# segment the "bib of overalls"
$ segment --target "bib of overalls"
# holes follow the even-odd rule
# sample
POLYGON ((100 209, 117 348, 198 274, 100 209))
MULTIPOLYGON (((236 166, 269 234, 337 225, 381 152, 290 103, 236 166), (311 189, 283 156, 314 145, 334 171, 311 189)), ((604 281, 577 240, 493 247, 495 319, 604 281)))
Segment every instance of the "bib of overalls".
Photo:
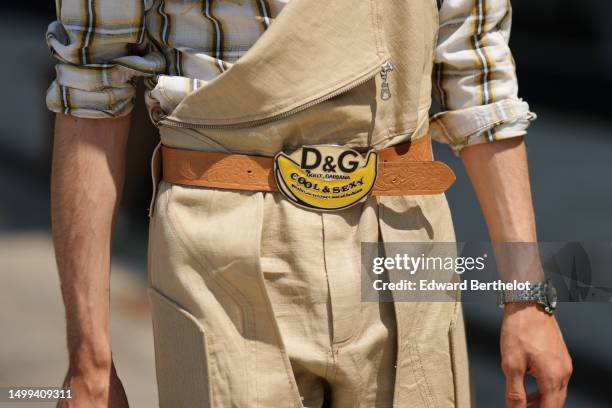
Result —
POLYGON ((185 97, 173 111, 163 113, 167 119, 181 127, 160 126, 163 143, 176 147, 216 150, 213 144, 204 147, 169 136, 177 131, 200 134, 233 152, 273 155, 281 149, 298 147, 307 144, 336 144, 359 148, 373 147, 380 148, 424 135, 427 131, 431 93, 430 80, 437 29, 437 8, 434 0, 402 1, 292 0, 247 53, 222 74, 185 97), (382 71, 387 60, 393 65, 393 70, 386 75, 391 95, 387 100, 381 97, 382 71))

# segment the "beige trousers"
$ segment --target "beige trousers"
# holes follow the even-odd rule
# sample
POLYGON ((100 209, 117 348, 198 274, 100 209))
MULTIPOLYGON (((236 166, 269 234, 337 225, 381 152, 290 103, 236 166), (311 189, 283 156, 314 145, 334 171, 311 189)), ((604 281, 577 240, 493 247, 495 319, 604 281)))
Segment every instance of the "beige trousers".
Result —
MULTIPOLYGON (((250 408, 320 407, 466 407, 470 406, 466 350, 461 308, 458 302, 431 302, 361 303, 360 242, 447 242, 456 240, 445 195, 371 198, 364 204, 334 213, 322 213, 300 209, 275 194, 182 187, 161 182, 151 222, 150 239, 150 280, 160 401, 161 408, 229 407, 250 408)), ((433 55, 438 27, 435 0, 388 1, 292 0, 256 43, 224 73, 186 96, 173 95, 171 80, 160 80, 149 95, 160 103, 151 107, 151 116, 159 122, 162 142, 167 146, 196 150, 237 152, 272 156, 280 150, 311 144, 337 144, 364 149, 384 147, 424 136, 428 129, 433 55), (383 101, 381 67, 390 59, 396 68, 388 79, 394 97, 383 101)))
POLYGON ((423 242, 455 240, 445 195, 371 198, 364 204, 334 213, 321 213, 297 208, 277 194, 240 192, 177 186, 161 182, 150 227, 149 277, 154 329, 160 408, 231 407, 436 407, 469 407, 470 399, 466 349, 461 308, 458 302, 403 302, 391 303, 361 302, 360 242, 423 242))

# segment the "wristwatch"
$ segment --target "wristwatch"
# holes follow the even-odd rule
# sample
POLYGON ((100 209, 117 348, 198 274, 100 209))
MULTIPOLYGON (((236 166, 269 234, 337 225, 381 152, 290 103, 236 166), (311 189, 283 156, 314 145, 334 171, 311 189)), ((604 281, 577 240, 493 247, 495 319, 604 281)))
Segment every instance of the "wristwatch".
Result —
POLYGON ((497 293, 497 302, 499 307, 503 308, 505 304, 517 302, 534 303, 541 304, 546 312, 550 314, 553 314, 557 304, 557 293, 555 288, 550 280, 545 280, 547 281, 535 283, 530 285, 530 289, 526 290, 499 290, 497 293))

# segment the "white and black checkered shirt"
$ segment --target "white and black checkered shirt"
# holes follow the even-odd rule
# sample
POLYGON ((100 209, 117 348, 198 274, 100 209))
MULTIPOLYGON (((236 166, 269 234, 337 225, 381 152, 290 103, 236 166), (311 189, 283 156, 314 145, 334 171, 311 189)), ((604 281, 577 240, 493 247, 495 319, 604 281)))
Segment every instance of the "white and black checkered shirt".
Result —
MULTIPOLYGON (((56 0, 58 19, 50 24, 47 34, 48 45, 60 62, 56 65, 57 76, 47 93, 47 105, 52 111, 92 118, 114 117, 126 114, 131 110, 135 93, 134 81, 138 76, 152 77, 158 74, 170 75, 165 85, 173 98, 180 100, 194 89, 223 72, 252 46, 290 0, 56 0)), ((519 99, 514 63, 508 44, 511 22, 511 0, 438 0, 440 20, 439 37, 433 73, 434 95, 443 110, 431 120, 431 132, 434 139, 443 140, 457 150, 466 145, 524 135, 533 116, 526 103, 519 99)))

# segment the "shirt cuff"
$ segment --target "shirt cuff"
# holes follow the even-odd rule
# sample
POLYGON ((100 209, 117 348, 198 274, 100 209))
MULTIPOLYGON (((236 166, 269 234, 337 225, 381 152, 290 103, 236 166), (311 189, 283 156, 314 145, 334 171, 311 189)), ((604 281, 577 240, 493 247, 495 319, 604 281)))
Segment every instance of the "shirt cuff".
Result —
POLYGON ((525 135, 530 123, 537 118, 536 114, 530 111, 527 103, 519 99, 505 99, 494 103, 457 110, 441 112, 433 116, 430 120, 430 132, 432 139, 449 145, 457 155, 465 146, 517 137, 525 135))
POLYGON ((61 24, 57 21, 50 24, 47 34, 47 43, 52 53, 60 62, 55 66, 56 77, 48 89, 46 97, 46 104, 51 111, 86 118, 104 118, 124 116, 132 110, 135 93, 135 83, 138 77, 149 77, 164 69, 165 61, 162 55, 154 52, 134 48, 132 54, 125 43, 112 44, 118 51, 111 47, 99 47, 95 62, 83 64, 77 59, 79 43, 72 40, 61 24), (111 48, 114 52, 110 53, 111 48))
POLYGON ((55 79, 47 90, 46 101, 48 109, 56 113, 61 113, 78 117, 98 119, 100 118, 119 117, 126 115, 132 111, 135 92, 135 88, 131 86, 119 88, 108 88, 98 91, 92 91, 69 87, 61 84, 55 79))

